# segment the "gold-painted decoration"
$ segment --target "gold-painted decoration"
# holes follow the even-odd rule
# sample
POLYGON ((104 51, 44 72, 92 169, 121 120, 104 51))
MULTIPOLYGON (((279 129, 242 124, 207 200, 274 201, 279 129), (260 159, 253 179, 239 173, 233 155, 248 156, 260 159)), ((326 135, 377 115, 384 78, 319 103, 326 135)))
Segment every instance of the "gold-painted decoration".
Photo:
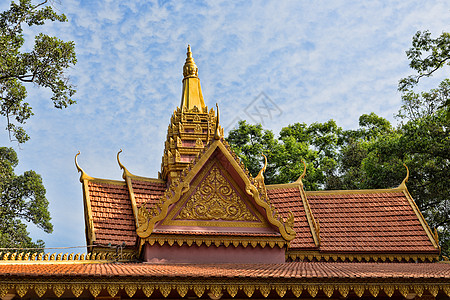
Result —
POLYGON ((111 297, 115 297, 117 294, 119 290, 119 285, 115 284, 108 284, 106 288, 108 293, 111 297))
POLYGON ((193 195, 189 199, 186 204, 175 219, 194 220, 216 220, 239 221, 256 221, 258 220, 251 212, 237 194, 229 183, 221 173, 218 167, 214 166, 193 195))
POLYGON ((212 293, 215 298, 219 298, 223 295, 222 290, 222 286, 218 285, 212 285, 210 288, 211 293, 212 293))
POLYGON ((439 287, 436 285, 429 285, 427 288, 430 293, 433 297, 436 297, 439 291, 439 287))
MULTIPOLYGON (((421 297, 423 295, 424 289, 422 285, 414 285, 413 288, 414 292, 416 293, 418 297, 421 297)), ((446 286, 449 287, 449 291, 450 290, 450 286, 446 286)))
POLYGON ((153 294, 154 290, 154 285, 148 284, 146 284, 141 287, 141 288, 145 296, 148 298, 153 294))
POLYGON ((172 286, 169 284, 161 284, 163 285, 159 285, 159 289, 164 298, 166 298, 170 293, 172 289, 172 286))
POLYGON ((40 298, 46 293, 47 289, 47 285, 45 284, 36 284, 34 287, 35 292, 38 297, 40 298))
POLYGON ((287 290, 287 287, 284 285, 277 285, 276 284, 275 289, 277 293, 281 298, 284 297, 285 294, 287 290))
POLYGON ((318 286, 316 285, 308 285, 307 288, 306 288, 311 297, 315 298, 318 292, 318 286))
POLYGON ((183 298, 187 293, 189 289, 188 285, 178 284, 180 285, 176 285, 176 289, 179 295, 179 296, 183 298))
POLYGON ((200 298, 204 294, 205 290, 205 286, 203 285, 196 284, 193 289, 195 294, 200 298))
POLYGON ((91 294, 93 297, 97 297, 100 293, 102 289, 102 286, 99 284, 90 284, 88 289, 91 294))
POLYGON ((203 142, 201 138, 197 138, 195 144, 196 148, 197 147, 203 148, 204 146, 203 142))
POLYGON ((244 285, 243 288, 244 293, 250 298, 253 294, 255 290, 255 286, 253 285, 244 285))
POLYGON ((267 298, 269 295, 271 291, 271 287, 269 285, 265 284, 266 285, 260 285, 259 288, 261 295, 265 298, 267 298))
POLYGON ((339 285, 338 288, 338 290, 342 297, 346 298, 348 294, 350 289, 348 285, 339 285))
POLYGON ((18 284, 15 286, 16 292, 22 299, 26 294, 27 294, 29 286, 27 285, 29 284, 18 284))
POLYGON ((303 286, 298 284, 298 285, 291 286, 291 290, 295 297, 299 298, 301 295, 303 291, 303 286))
POLYGON ((322 285, 322 290, 327 297, 329 298, 333 295, 334 291, 334 287, 335 286, 331 285, 325 284, 327 285, 322 285))
POLYGON ((4 284, 0 284, 0 298, 2 298, 6 296, 8 294, 9 290, 9 286, 4 284))
MULTIPOLYGON (((442 288, 445 294, 449 297, 450 297, 450 285, 444 285, 442 288)), ((418 296, 421 297, 423 293, 423 288, 421 285, 420 287, 422 287, 421 293, 422 292, 419 296, 419 294, 416 290, 416 287, 418 287, 418 286, 415 286, 415 290, 418 296)))
POLYGON ((379 293, 380 289, 381 288, 377 285, 371 285, 369 286, 369 290, 370 294, 374 297, 377 297, 379 293))
POLYGON ((354 285, 353 288, 354 293, 359 297, 361 298, 364 293, 365 289, 366 288, 362 285, 354 285))
POLYGON ((228 294, 233 298, 235 297, 238 291, 238 286, 236 285, 227 285, 226 289, 228 294))
POLYGON ((64 294, 65 289, 65 285, 63 284, 54 284, 52 287, 52 289, 55 295, 59 298, 64 294))
POLYGON ((84 285, 80 284, 72 284, 70 288, 73 295, 78 298, 83 292, 84 290, 84 285))
POLYGON ((130 298, 133 297, 137 290, 137 285, 135 284, 126 284, 124 287, 124 289, 126 293, 130 298))

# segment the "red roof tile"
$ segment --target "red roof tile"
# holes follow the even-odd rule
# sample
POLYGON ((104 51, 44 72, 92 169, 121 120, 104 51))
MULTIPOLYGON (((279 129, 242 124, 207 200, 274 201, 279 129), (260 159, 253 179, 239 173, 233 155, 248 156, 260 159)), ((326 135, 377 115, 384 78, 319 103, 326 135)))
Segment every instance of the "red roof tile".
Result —
POLYGON ((433 246, 407 199, 403 192, 344 193, 340 191, 335 194, 307 192, 307 198, 314 216, 320 225, 321 251, 332 252, 353 252, 416 253, 430 252, 435 253, 439 252, 433 246))
POLYGON ((314 249, 316 248, 307 219, 300 192, 299 187, 292 187, 288 188, 267 189, 267 193, 270 200, 282 217, 287 218, 290 210, 294 215, 294 230, 296 231, 296 235, 295 239, 291 241, 290 246, 293 249, 299 248, 306 249, 314 249))
POLYGON ((0 264, 0 278, 5 277, 9 278, 21 276, 62 276, 66 277, 87 276, 106 276, 110 279, 115 276, 125 276, 151 278, 174 277, 186 277, 197 278, 201 277, 216 278, 277 278, 294 279, 321 278, 334 279, 341 278, 345 279, 384 278, 399 278, 410 279, 417 278, 421 279, 425 278, 450 279, 450 264, 444 263, 350 263, 328 262, 293 262, 281 264, 168 264, 133 263, 64 264, 51 263, 39 264, 0 264))
POLYGON ((166 188, 166 182, 154 182, 139 180, 131 179, 134 195, 135 195, 136 203, 138 207, 144 203, 148 203, 150 207, 154 204, 156 204, 164 193, 166 188))
POLYGON ((101 182, 90 181, 88 184, 90 201, 94 228, 95 235, 96 239, 95 243, 105 245, 109 243, 115 245, 125 243, 130 246, 135 244, 137 236, 135 230, 135 223, 128 191, 125 184, 113 184, 101 182))

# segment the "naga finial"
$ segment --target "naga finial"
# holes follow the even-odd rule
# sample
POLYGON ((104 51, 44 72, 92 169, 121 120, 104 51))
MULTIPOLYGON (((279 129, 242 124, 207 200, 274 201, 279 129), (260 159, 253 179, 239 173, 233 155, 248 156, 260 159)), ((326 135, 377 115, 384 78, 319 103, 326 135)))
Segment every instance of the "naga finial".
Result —
POLYGON ((302 160, 303 166, 304 164, 304 169, 302 174, 299 177, 294 183, 303 185, 303 182, 302 181, 306 174, 306 164, 304 160, 302 160))
POLYGON ((406 184, 409 178, 409 170, 407 166, 405 166, 407 165, 403 163, 403 166, 406 168, 407 172, 406 177, 405 177, 400 185, 400 187, 405 188, 406 188, 406 184))
POLYGON ((267 165, 267 157, 262 153, 263 158, 264 156, 265 161, 264 165, 260 171, 259 172, 257 176, 257 178, 260 177, 264 178, 263 177, 263 173, 265 172, 267 165))
POLYGON ((81 172, 80 181, 81 182, 83 182, 83 180, 88 179, 92 179, 92 177, 88 176, 85 172, 79 165, 77 159, 77 158, 80 154, 80 151, 78 151, 78 152, 75 156, 75 164, 77 169, 80 174, 81 172))
POLYGON ((217 103, 216 102, 217 114, 216 120, 215 133, 214 138, 215 140, 219 140, 221 136, 219 128, 219 108, 217 103))
POLYGON ((121 148, 117 154, 117 160, 120 167, 123 171, 123 176, 122 174, 123 179, 126 179, 127 176, 132 176, 132 175, 121 162, 119 156, 122 151, 122 150, 121 148))

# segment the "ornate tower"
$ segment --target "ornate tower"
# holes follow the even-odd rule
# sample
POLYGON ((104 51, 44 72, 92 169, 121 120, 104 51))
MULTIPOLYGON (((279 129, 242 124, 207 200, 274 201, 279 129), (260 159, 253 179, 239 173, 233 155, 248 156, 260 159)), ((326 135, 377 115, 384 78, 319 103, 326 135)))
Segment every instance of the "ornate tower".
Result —
MULTIPOLYGON (((161 167, 161 178, 165 180, 170 181, 180 176, 180 172, 191 162, 210 140, 214 138, 216 127, 217 119, 215 111, 211 107, 210 112, 204 102, 199 78, 198 77, 198 68, 193 59, 190 46, 187 47, 187 57, 183 69, 183 84, 181 104, 173 113, 167 133, 167 137, 161 167)), ((219 128, 222 133, 223 136, 223 129, 219 128)))

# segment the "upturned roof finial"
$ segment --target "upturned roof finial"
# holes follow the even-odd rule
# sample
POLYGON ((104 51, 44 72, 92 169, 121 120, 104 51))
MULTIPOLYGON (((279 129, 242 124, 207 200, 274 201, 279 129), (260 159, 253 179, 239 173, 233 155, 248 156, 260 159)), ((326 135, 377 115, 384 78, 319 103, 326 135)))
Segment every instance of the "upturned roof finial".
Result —
POLYGON ((195 63, 194 59, 193 59, 190 45, 188 45, 187 52, 187 56, 186 61, 183 68, 183 72, 184 78, 189 77, 197 77, 198 75, 198 68, 195 63))

